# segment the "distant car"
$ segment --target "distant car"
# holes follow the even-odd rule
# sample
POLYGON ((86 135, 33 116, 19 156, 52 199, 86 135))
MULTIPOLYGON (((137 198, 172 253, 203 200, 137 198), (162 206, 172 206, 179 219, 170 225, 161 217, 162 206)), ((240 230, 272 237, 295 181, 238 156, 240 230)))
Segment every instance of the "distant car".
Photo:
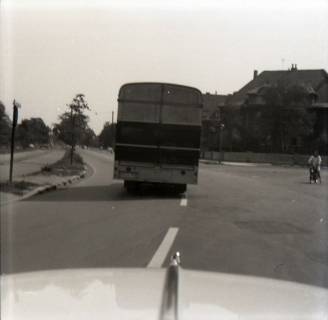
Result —
POLYGON ((35 145, 33 144, 29 144, 28 147, 34 149, 35 147, 35 145))
POLYGON ((114 148, 108 147, 107 150, 108 151, 111 153, 115 152, 113 150, 113 149, 114 148))

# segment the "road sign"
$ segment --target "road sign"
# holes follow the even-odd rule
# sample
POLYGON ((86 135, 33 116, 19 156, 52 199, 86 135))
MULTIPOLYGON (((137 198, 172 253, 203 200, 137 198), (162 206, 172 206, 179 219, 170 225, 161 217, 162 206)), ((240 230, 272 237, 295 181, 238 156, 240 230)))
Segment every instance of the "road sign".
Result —
POLYGON ((18 119, 18 108, 21 108, 21 104, 19 103, 15 100, 13 102, 13 127, 16 127, 18 119))

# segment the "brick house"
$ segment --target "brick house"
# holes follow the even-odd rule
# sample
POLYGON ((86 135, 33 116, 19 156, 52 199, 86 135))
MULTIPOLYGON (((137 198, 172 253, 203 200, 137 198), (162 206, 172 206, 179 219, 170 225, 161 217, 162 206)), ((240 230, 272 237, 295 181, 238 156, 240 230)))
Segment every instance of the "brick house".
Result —
MULTIPOLYGON (((327 154, 328 134, 328 74, 324 69, 310 70, 298 70, 296 65, 292 65, 292 68, 288 70, 268 71, 264 71, 259 74, 255 69, 253 79, 243 87, 225 100, 224 106, 220 106, 220 116, 223 122, 226 114, 233 112, 236 117, 240 117, 244 128, 251 127, 256 117, 256 113, 264 107, 265 103, 263 96, 267 88, 278 84, 295 85, 303 87, 308 94, 308 105, 307 110, 316 114, 316 122, 314 128, 313 139, 322 150, 327 154)), ((229 132, 229 127, 224 134, 232 136, 233 132, 229 132)))

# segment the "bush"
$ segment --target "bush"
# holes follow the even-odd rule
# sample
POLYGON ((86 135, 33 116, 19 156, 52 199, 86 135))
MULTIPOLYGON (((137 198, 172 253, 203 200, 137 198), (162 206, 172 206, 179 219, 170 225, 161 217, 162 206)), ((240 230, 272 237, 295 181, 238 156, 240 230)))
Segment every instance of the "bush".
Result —
MULTIPOLYGON (((73 154, 73 164, 79 164, 83 165, 84 163, 83 159, 79 153, 75 152, 73 154)), ((69 163, 70 165, 71 155, 71 150, 67 150, 64 155, 64 156, 60 161, 66 164, 69 163)))
POLYGON ((46 165, 42 168, 42 172, 46 174, 55 174, 63 176, 79 174, 80 172, 84 170, 84 163, 83 159, 78 153, 74 152, 73 155, 73 162, 71 165, 71 151, 67 149, 62 159, 51 165, 46 165))

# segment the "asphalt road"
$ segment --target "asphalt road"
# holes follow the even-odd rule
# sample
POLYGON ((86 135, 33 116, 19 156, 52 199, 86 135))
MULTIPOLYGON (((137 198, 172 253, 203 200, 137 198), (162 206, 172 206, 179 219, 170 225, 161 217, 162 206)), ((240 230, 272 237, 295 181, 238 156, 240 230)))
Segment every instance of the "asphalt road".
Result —
POLYGON ((201 165, 199 185, 189 186, 185 197, 177 197, 161 191, 147 189, 140 195, 128 195, 123 188, 122 182, 112 180, 112 156, 83 149, 83 156, 93 169, 90 176, 69 188, 37 196, 2 209, 2 272, 9 273, 47 269, 97 267, 143 267, 161 265, 164 258, 164 266, 168 264, 168 257, 175 251, 180 251, 183 268, 251 275, 281 279, 328 287, 328 200, 327 196, 328 174, 323 171, 323 185, 309 185, 306 169, 265 166, 233 166, 201 165))
MULTIPOLYGON (((22 177, 26 175, 40 171, 43 166, 53 163, 61 159, 64 154, 64 149, 51 149, 49 150, 39 150, 24 152, 19 152, 14 155, 14 160, 13 177, 18 178, 22 177)), ((9 180, 9 164, 10 158, 8 154, 0 155, 0 182, 9 180)))

